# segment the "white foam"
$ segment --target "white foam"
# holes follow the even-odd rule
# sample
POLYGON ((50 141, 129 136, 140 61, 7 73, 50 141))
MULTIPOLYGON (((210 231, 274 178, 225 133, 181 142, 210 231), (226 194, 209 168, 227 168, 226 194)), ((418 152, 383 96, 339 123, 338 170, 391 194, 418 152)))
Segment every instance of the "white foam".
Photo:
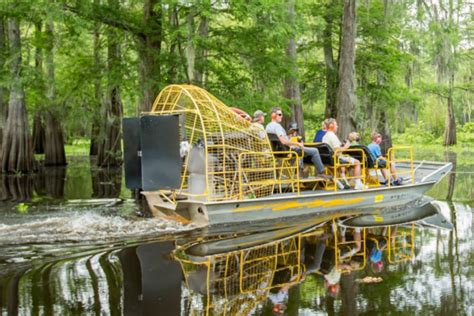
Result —
POLYGON ((41 242, 72 241, 87 241, 116 239, 131 236, 135 237, 140 236, 154 235, 188 230, 193 229, 193 225, 184 225, 180 223, 159 218, 145 219, 128 219, 118 216, 113 215, 109 216, 86 211, 82 212, 68 213, 67 216, 57 216, 38 219, 26 223, 4 224, 0 224, 0 243, 11 243, 16 244, 20 243, 41 242))

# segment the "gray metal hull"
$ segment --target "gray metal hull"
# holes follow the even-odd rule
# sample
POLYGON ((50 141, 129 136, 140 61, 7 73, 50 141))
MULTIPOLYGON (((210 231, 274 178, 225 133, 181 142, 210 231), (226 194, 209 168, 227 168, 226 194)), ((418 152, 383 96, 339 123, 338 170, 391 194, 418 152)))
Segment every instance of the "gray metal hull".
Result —
POLYGON ((358 214, 366 212, 372 212, 374 208, 392 207, 402 205, 418 199, 437 182, 435 181, 394 187, 387 187, 364 190, 356 190, 333 192, 310 192, 297 196, 293 194, 284 196, 271 196, 258 199, 235 201, 211 202, 185 201, 179 204, 177 209, 186 210, 186 214, 182 214, 193 222, 213 225, 217 224, 278 219, 305 216, 318 215, 344 211, 348 213, 358 214))

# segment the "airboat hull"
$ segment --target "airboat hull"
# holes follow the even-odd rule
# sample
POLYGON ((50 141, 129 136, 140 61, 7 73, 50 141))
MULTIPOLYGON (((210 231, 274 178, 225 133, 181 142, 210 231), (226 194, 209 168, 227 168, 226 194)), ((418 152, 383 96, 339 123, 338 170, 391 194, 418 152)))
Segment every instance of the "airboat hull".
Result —
POLYGON ((409 184, 397 187, 387 187, 362 190, 356 190, 333 192, 305 192, 298 196, 293 194, 283 195, 275 195, 268 197, 256 199, 215 202, 186 201, 178 202, 176 212, 179 216, 199 225, 209 225, 280 219, 286 218, 317 215, 327 214, 335 212, 347 211, 348 214, 373 212, 374 208, 380 208, 400 206, 421 198, 425 192, 431 188, 436 181, 416 184, 409 184))

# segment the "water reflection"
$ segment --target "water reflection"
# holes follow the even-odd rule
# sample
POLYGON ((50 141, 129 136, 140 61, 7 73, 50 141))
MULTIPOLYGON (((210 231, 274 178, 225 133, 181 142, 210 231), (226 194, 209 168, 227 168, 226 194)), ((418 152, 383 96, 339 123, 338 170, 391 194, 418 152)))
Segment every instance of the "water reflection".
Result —
MULTIPOLYGON (((206 256, 204 250, 214 252, 215 248, 223 250, 225 245, 232 249, 248 243, 248 237, 234 238, 226 242, 212 241, 202 244, 180 246, 174 253, 176 258, 182 266, 186 289, 184 309, 193 314, 225 314, 234 315, 272 312, 283 313, 296 301, 289 298, 291 288, 301 285, 308 277, 312 277, 317 283, 316 293, 320 293, 319 299, 329 297, 341 299, 343 313, 354 315, 356 308, 355 302, 359 283, 377 283, 384 280, 377 274, 382 272, 385 264, 397 264, 409 261, 414 257, 414 240, 415 226, 374 228, 370 229, 341 227, 335 219, 324 225, 271 242, 250 248, 206 256)), ((328 299, 325 305, 326 310, 335 310, 335 300, 328 299)), ((252 237, 259 240, 260 236, 257 234, 252 237)))
POLYGON ((60 199, 64 198, 65 192, 66 171, 66 167, 43 167, 38 174, 33 177, 36 181, 34 181, 34 190, 38 196, 50 197, 54 199, 60 199))
POLYGON ((472 274, 472 267, 462 263, 468 260, 472 235, 472 210, 467 206, 457 205, 457 233, 423 228, 419 224, 381 225, 370 227, 351 227, 341 218, 322 217, 309 222, 276 230, 237 234, 219 233, 197 238, 181 236, 174 241, 140 242, 131 246, 122 245, 94 247, 64 255, 60 259, 42 260, 31 268, 19 269, 0 276, 0 312, 12 314, 97 314, 156 315, 158 311, 162 315, 253 314, 288 314, 319 313, 353 315, 359 313, 415 313, 428 310, 438 313, 469 313, 471 298, 468 276, 472 274))
POLYGON ((457 155, 455 152, 445 151, 445 161, 447 162, 451 162, 453 166, 451 171, 448 176, 448 188, 447 193, 446 200, 451 201, 453 198, 454 191, 455 187, 456 175, 457 159, 457 155))
POLYGON ((0 201, 11 201, 18 202, 29 201, 33 194, 33 182, 31 177, 23 177, 11 175, 0 175, 0 201))
POLYGON ((121 192, 122 180, 122 168, 101 169, 97 169, 91 168, 92 190, 92 198, 110 198, 119 197, 121 192))
POLYGON ((41 167, 36 174, 22 175, 0 175, 0 202, 29 202, 34 201, 38 202, 42 199, 51 199, 60 201, 65 199, 112 198, 117 198, 121 196, 122 180, 122 169, 111 169, 107 170, 87 167, 82 166, 82 162, 73 162, 72 166, 64 167, 41 167))

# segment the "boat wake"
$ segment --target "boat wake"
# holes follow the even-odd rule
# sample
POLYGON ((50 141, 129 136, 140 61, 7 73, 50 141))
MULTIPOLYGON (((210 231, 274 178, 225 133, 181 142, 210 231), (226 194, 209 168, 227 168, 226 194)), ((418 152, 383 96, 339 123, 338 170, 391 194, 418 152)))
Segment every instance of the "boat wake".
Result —
POLYGON ((0 244, 45 243, 63 241, 103 241, 114 240, 132 237, 139 238, 137 237, 154 236, 164 234, 190 230, 195 227, 191 225, 186 225, 176 222, 158 218, 147 219, 141 218, 126 218, 115 215, 102 215, 92 211, 88 212, 67 213, 62 216, 56 213, 54 217, 41 218, 24 223, 4 224, 0 224, 0 244))

